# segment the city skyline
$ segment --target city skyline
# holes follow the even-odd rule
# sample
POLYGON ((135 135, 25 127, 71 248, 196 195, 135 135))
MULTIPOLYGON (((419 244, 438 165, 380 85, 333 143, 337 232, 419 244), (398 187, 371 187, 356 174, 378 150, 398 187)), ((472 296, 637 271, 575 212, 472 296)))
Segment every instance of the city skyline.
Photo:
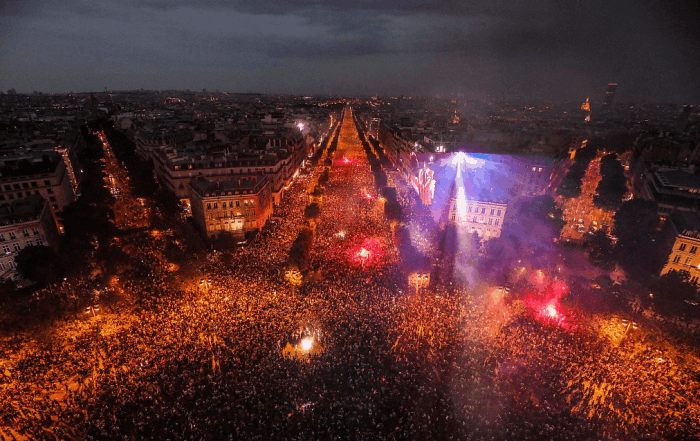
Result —
POLYGON ((187 2, 129 1, 102 4, 75 0, 67 2, 10 1, 0 5, 0 90, 16 89, 20 93, 42 92, 55 93, 147 89, 213 90, 260 93, 390 95, 461 93, 466 99, 486 99, 505 96, 542 99, 602 102, 608 82, 620 84, 615 102, 642 100, 693 104, 700 101, 700 87, 694 77, 699 67, 694 52, 699 43, 691 7, 676 1, 657 6, 651 2, 588 3, 577 6, 532 2, 504 5, 487 2, 465 5, 449 1, 411 2, 230 2, 208 1, 192 5, 187 2))

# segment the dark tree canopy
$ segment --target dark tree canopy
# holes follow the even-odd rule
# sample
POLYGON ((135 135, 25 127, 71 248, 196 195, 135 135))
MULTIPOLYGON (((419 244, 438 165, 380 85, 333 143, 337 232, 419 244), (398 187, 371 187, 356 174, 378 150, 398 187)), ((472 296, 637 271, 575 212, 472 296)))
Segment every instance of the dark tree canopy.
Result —
POLYGON ((634 275, 645 277, 659 270, 660 258, 657 254, 658 252, 657 227, 659 222, 658 211, 658 204, 654 201, 638 199, 633 199, 623 203, 615 215, 613 233, 618 239, 616 250, 619 262, 625 270, 634 275))
POLYGON ((614 211, 618 209, 622 203, 622 199, 627 191, 626 180, 623 168, 615 153, 604 156, 601 160, 600 165, 600 172, 602 177, 597 187, 597 193, 593 199, 596 206, 607 210, 614 211))
POLYGON ((62 260, 52 248, 45 246, 29 246, 22 249, 15 258, 17 269, 22 276, 40 285, 44 285, 60 279, 62 277, 64 269, 62 264, 62 260))

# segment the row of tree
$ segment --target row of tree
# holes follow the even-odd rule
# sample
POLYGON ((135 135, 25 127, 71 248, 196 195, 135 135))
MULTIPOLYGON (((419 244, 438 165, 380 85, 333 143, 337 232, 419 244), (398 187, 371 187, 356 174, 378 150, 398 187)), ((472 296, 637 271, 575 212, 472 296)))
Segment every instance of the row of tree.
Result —
MULTIPOLYGON (((323 187, 329 179, 330 168, 326 165, 323 171, 319 176, 313 190, 309 191, 309 199, 312 201, 305 207, 304 214, 306 224, 301 228, 290 249, 287 261, 286 276, 289 281, 294 285, 300 285, 303 279, 303 273, 307 270, 313 243, 315 229, 320 213, 320 206, 319 202, 323 191, 323 187)), ((330 145, 328 148, 328 156, 330 157, 337 147, 340 127, 342 123, 342 115, 332 131, 330 145)), ((319 150, 322 154, 323 150, 328 143, 328 139, 326 139, 319 150)))
POLYGON ((615 211, 620 208, 624 197, 627 191, 626 179, 623 167, 615 153, 611 153, 602 157, 600 164, 601 179, 596 190, 596 194, 593 199, 595 205, 603 209, 611 211, 615 211))
POLYGON ((409 272, 416 271, 430 271, 431 265, 430 259, 418 251, 412 243, 408 229, 403 223, 404 218, 403 209, 397 198, 397 193, 395 188, 387 186, 387 178, 383 164, 390 163, 379 143, 370 144, 367 140, 360 119, 355 115, 355 123, 357 130, 370 164, 371 170, 375 178, 375 184, 384 200, 384 217, 392 227, 394 243, 399 253, 404 270, 409 272))

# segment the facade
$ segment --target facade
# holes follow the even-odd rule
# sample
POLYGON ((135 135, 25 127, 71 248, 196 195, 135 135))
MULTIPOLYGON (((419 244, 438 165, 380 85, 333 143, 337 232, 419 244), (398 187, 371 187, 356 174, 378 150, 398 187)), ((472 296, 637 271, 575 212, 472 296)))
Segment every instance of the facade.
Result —
POLYGON ((0 207, 0 246, 2 250, 0 254, 0 277, 4 279, 16 279, 15 257, 20 250, 28 246, 39 245, 49 246, 56 249, 58 241, 58 234, 49 205, 43 198, 37 195, 32 195, 0 207))
MULTIPOLYGON (((33 157, 29 155, 10 158, 3 158, 0 162, 0 206, 25 198, 31 195, 41 195, 49 204, 50 210, 57 223, 58 214, 76 199, 70 174, 61 154, 54 152, 39 157, 33 157)), ((57 224, 59 230, 61 225, 57 224)))
POLYGON ((161 184, 181 199, 189 198, 188 184, 191 179, 201 178, 218 180, 235 179, 242 175, 261 174, 268 176, 274 204, 279 204, 283 195, 306 158, 306 144, 302 138, 293 140, 283 139, 270 139, 267 146, 263 146, 263 150, 247 149, 214 153, 197 150, 189 150, 170 148, 163 148, 154 152, 153 156, 156 175, 161 184))
POLYGON ((486 240, 500 237, 507 206, 507 203, 472 200, 466 200, 466 206, 460 209, 457 198, 451 198, 448 214, 448 218, 449 222, 454 223, 463 231, 470 233, 476 232, 482 240, 486 240))
POLYGON ((238 177, 229 177, 225 180, 196 179, 189 182, 192 215, 203 232, 210 238, 217 236, 224 232, 230 232, 236 235, 243 235, 248 232, 259 231, 265 224, 273 212, 272 196, 268 178, 263 175, 250 175, 238 177))
POLYGON ((688 273, 691 282, 697 285, 700 280, 700 217, 697 213, 683 212, 677 212, 671 215, 667 224, 667 237, 673 244, 669 254, 667 262, 661 272, 662 275, 672 271, 684 271, 688 273))

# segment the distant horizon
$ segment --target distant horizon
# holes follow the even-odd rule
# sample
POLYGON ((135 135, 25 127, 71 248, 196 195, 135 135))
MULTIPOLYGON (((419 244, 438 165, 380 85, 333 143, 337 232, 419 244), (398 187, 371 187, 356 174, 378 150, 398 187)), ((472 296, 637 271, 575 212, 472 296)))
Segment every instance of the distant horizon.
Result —
MULTIPOLYGON (((161 89, 152 89, 120 89, 56 92, 50 92, 35 90, 28 92, 15 90, 15 95, 33 96, 39 94, 46 96, 106 94, 115 93, 156 93, 171 92, 201 94, 260 95, 272 96, 313 97, 331 97, 370 98, 375 97, 384 99, 388 98, 397 99, 402 97, 410 99, 415 98, 448 99, 454 99, 458 93, 443 96, 423 94, 354 94, 324 93, 299 93, 277 92, 233 92, 229 90, 210 90, 205 88, 197 90, 189 89, 175 89, 171 88, 161 89)), ((515 96, 495 96, 479 99, 474 98, 470 99, 460 98, 467 102, 483 102, 508 100, 542 104, 550 103, 554 105, 575 104, 581 104, 586 98, 579 100, 572 99, 558 100, 543 97, 531 98, 515 96)), ((632 104, 641 105, 671 105, 700 107, 700 103, 645 100, 641 98, 633 98, 629 100, 622 100, 616 98, 613 107, 632 104)), ((597 107, 603 103, 602 95, 600 100, 591 99, 590 103, 597 107)), ((10 95, 9 91, 14 88, 0 90, 0 94, 10 95)))

